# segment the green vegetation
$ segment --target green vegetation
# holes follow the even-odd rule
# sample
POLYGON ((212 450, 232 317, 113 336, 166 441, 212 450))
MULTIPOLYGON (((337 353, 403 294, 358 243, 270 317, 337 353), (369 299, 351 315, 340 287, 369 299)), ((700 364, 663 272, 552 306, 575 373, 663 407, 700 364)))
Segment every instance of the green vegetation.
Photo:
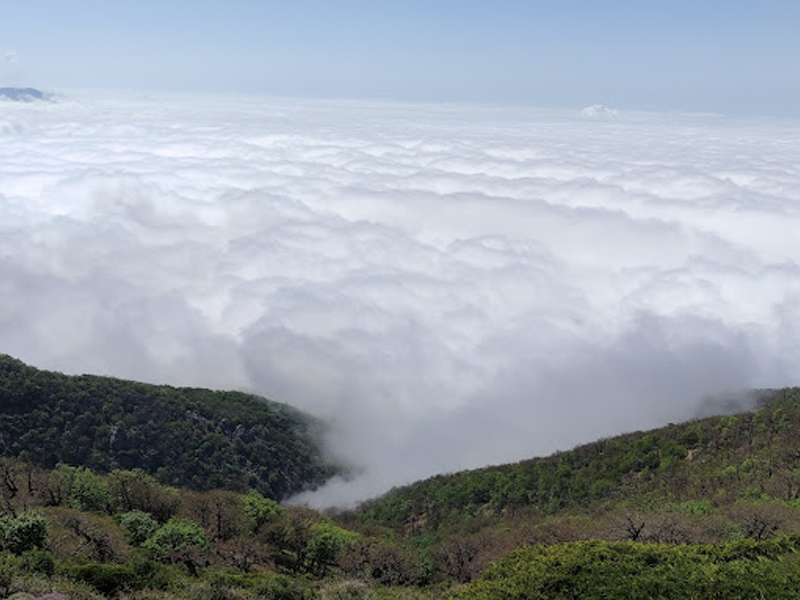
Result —
POLYGON ((275 520, 282 515, 283 511, 278 503, 265 497, 255 490, 251 490, 244 498, 244 510, 252 521, 252 528, 254 532, 257 532, 267 524, 275 520))
POLYGON ((530 547, 518 551, 494 565, 478 580, 453 593, 449 598, 477 600, 554 600, 579 598, 588 600, 609 598, 636 600, 667 599, 718 599, 722 600, 763 598, 778 599, 796 598, 800 585, 800 568, 795 557, 800 541, 796 536, 771 542, 736 542, 712 546, 649 544, 592 541, 530 547))
POLYGON ((599 510, 625 503, 639 508, 685 502, 699 502, 695 510, 710 504, 729 505, 737 501, 779 500, 788 503, 800 501, 800 467, 796 460, 800 435, 800 388, 777 391, 758 394, 761 407, 755 411, 734 416, 714 417, 646 432, 633 433, 580 446, 570 451, 513 464, 438 476, 397 489, 362 507, 363 516, 367 521, 391 527, 435 531, 459 526, 469 520, 483 520, 516 514, 553 514, 567 510, 599 510))
POLYGON ((135 546, 142 546, 159 528, 157 521, 149 514, 139 510, 124 513, 119 514, 117 519, 120 525, 128 534, 130 543, 135 546))
POLYGON ((0 549, 8 550, 17 555, 44 546, 47 530, 47 522, 40 512, 26 511, 17 515, 9 514, 0 516, 0 549))
POLYGON ((266 598, 311 599, 372 597, 373 591, 389 594, 383 597, 433 597, 420 586, 432 582, 432 571, 421 577, 422 553, 409 541, 394 539, 390 531, 358 529, 305 507, 281 506, 254 489, 242 495, 228 490, 199 491, 163 486, 141 471, 116 471, 103 475, 82 467, 64 467, 48 470, 15 459, 1 458, 0 469, 0 598, 15 592, 38 594, 55 590, 72 598, 189 598, 266 598), (382 583, 415 585, 396 593, 382 583))
MULTIPOLYGON (((322 424, 295 409, 248 394, 150 385, 105 377, 64 375, 36 369, 6 355, 0 355, 0 456, 13 457, 51 469, 60 464, 86 468, 99 472, 143 470, 165 484, 205 490, 223 488, 238 490, 257 489, 266 497, 280 499, 306 488, 316 486, 334 473, 335 468, 323 458, 318 442, 322 424)), ((60 472, 78 510, 96 510, 109 491, 95 488, 86 470, 62 468, 60 472)))
POLYGON ((397 489, 352 511, 324 514, 305 507, 280 505, 282 495, 319 481, 333 470, 320 456, 312 434, 319 425, 288 408, 247 395, 152 386, 96 377, 71 377, 38 371, 6 357, 0 361, 0 530, 0 599, 18 593, 74 599, 165 600, 241 600, 263 598, 291 600, 380 599, 691 598, 795 598, 800 592, 800 389, 760 392, 756 410, 602 440, 545 458, 436 477, 397 489), (129 439, 145 440, 132 452, 129 439), (83 448, 57 449, 68 442, 83 448), (219 466, 224 476, 208 475, 219 466))

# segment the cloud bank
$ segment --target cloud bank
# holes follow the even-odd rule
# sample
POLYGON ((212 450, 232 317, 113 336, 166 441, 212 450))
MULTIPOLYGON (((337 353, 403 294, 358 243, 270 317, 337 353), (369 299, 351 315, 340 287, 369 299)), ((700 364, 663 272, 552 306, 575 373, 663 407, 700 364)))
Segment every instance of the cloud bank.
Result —
POLYGON ((354 480, 336 482, 302 499, 317 504, 352 502, 422 476, 551 452, 602 436, 693 417, 707 396, 753 386, 796 384, 800 340, 800 122, 615 112, 613 119, 589 119, 578 113, 439 105, 206 98, 118 100, 89 97, 45 105, 7 105, 0 119, 0 349, 38 366, 73 373, 91 372, 172 384, 247 389, 299 406, 331 421, 331 450, 360 468, 354 480))

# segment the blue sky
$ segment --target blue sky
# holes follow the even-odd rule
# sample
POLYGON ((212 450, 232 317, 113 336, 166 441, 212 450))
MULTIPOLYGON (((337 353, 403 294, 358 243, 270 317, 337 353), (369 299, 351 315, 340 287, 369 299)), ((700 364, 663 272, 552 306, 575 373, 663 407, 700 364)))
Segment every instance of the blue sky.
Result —
POLYGON ((480 102, 572 108, 600 103, 617 108, 800 116, 800 3, 795 0, 706 1, 496 0, 313 1, 27 0, 4 4, 0 18, 0 52, 16 51, 17 63, 3 65, 2 84, 29 85, 53 89, 92 88, 263 93, 315 97, 383 98, 402 100, 480 102))

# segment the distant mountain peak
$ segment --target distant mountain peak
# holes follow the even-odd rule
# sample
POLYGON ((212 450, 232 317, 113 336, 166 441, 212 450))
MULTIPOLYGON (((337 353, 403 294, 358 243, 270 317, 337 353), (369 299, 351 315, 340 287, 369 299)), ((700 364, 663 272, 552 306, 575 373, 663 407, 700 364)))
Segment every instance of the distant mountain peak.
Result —
POLYGON ((35 88, 30 88, 4 87, 0 89, 0 99, 18 102, 48 101, 51 99, 51 95, 35 88))

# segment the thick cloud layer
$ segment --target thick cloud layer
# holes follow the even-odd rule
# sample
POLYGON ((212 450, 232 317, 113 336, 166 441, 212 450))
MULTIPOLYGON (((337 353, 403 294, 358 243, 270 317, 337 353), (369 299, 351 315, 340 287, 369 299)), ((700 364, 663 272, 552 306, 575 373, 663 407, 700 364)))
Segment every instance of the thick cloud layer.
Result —
POLYGON ((337 481, 307 498, 313 503, 348 502, 432 473, 528 457, 619 432, 688 418, 703 410, 704 398, 730 390, 795 383, 800 352, 800 123, 699 116, 634 114, 594 108, 574 114, 516 109, 248 99, 189 99, 118 101, 89 98, 49 104, 0 106, 0 349, 38 366, 76 373, 91 372, 150 381, 252 390, 309 410, 332 421, 331 449, 362 469, 353 481, 337 481))

